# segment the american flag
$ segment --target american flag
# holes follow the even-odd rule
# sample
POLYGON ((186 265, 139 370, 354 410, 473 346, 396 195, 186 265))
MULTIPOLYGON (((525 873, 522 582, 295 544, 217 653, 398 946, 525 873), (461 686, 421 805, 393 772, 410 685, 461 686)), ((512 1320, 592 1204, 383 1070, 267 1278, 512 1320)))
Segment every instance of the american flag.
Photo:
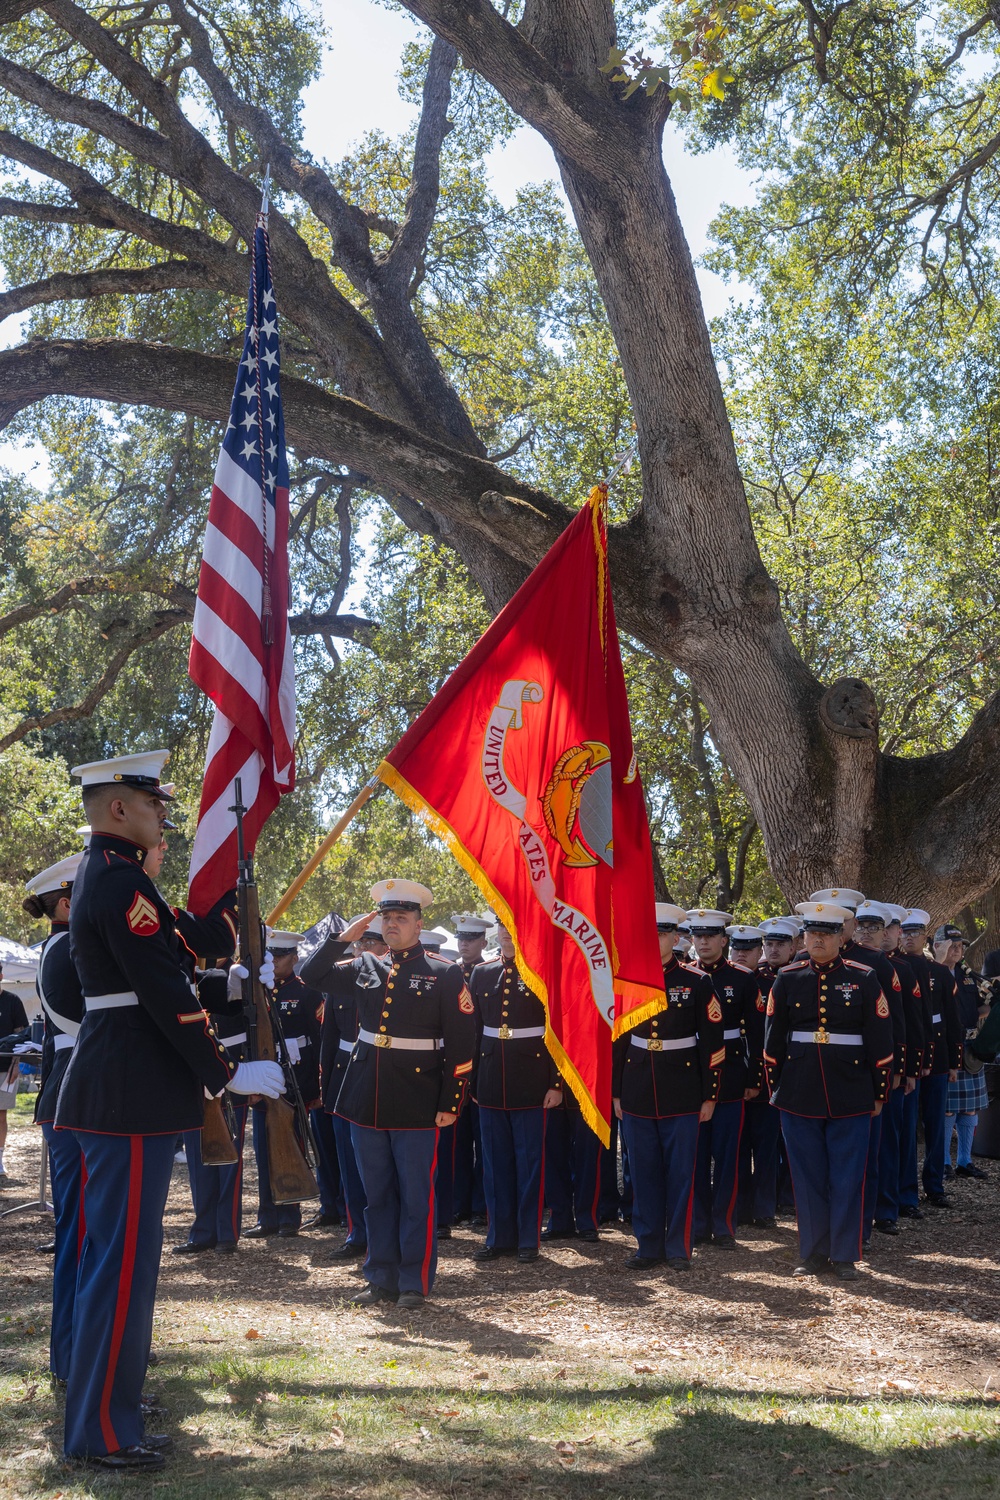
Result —
POLYGON ((271 276, 265 201, 255 227, 246 333, 228 423, 215 472, 194 616, 188 675, 216 705, 208 748, 199 817, 190 866, 189 909, 201 916, 235 883, 237 866, 233 778, 241 776, 243 800, 248 810, 244 823, 247 850, 252 852, 262 827, 284 793, 294 788, 295 689, 288 615, 289 576, 287 554, 289 483, 280 392, 278 321, 271 276))

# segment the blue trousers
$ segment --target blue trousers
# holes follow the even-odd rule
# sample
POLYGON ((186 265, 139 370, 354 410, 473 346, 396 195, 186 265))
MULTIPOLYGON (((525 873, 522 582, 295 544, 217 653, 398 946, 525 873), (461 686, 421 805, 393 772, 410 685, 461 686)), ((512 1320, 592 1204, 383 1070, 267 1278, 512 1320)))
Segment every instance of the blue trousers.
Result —
POLYGON ((344 1207, 337 1147, 331 1116, 320 1107, 309 1110, 309 1117, 316 1157, 316 1172, 320 1198, 320 1210, 323 1215, 342 1219, 344 1207))
POLYGON ((545 1132, 545 1199, 551 1211, 548 1228, 556 1233, 581 1232, 596 1232, 601 1180, 600 1167, 601 1143, 578 1111, 564 1108, 550 1110, 545 1132))
POLYGON ((905 1097, 903 1104, 900 1149, 900 1163, 898 1207, 917 1207, 919 1202, 919 1183, 917 1161, 917 1127, 919 1116, 920 1097, 927 1079, 918 1079, 914 1090, 905 1097))
POLYGON ((433 1285, 437 1262, 435 1183, 438 1129, 383 1130, 351 1124, 351 1134, 367 1199, 366 1219, 368 1252, 363 1269, 364 1279, 390 1293, 413 1292, 428 1295, 433 1285))
POLYGON ((701 1128, 698 1139, 693 1222, 694 1238, 696 1242, 712 1236, 732 1236, 735 1231, 735 1216, 739 1171, 739 1151, 744 1115, 744 1101, 717 1103, 712 1119, 701 1128))
POLYGON ((359 1169, 353 1140, 351 1122, 336 1114, 330 1116, 334 1134, 343 1193, 345 1214, 348 1231, 346 1243, 353 1245, 364 1245, 368 1242, 365 1222, 366 1196, 359 1169))
POLYGON ((248 1108, 246 1104, 233 1103, 237 1131, 236 1144, 239 1160, 231 1166, 206 1166, 202 1159, 200 1130, 185 1132, 183 1137, 195 1217, 188 1235, 188 1243, 202 1245, 212 1245, 237 1242, 240 1236, 242 1219, 243 1154, 248 1108))
POLYGON ((902 1086, 891 1091, 881 1114, 881 1137, 878 1161, 878 1187, 874 1215, 876 1221, 897 1222, 900 1199, 901 1151, 904 1123, 904 1091, 902 1086))
POLYGON ((65 1449, 67 1456, 101 1455, 141 1442, 144 1430, 140 1402, 151 1343, 154 1303, 162 1245, 163 1217, 174 1160, 176 1136, 115 1136, 73 1131, 83 1155, 87 1178, 84 1191, 86 1234, 79 1269, 73 1323, 73 1346, 66 1390, 65 1449))
POLYGON ((884 1105, 882 1112, 877 1116, 871 1116, 869 1145, 866 1163, 863 1197, 862 1239, 865 1246, 870 1241, 873 1229, 879 1186, 879 1161, 885 1111, 884 1105))
POLYGON ((739 1182, 737 1201, 737 1219, 739 1223, 774 1218, 777 1207, 778 1175, 778 1154, 780 1135, 780 1122, 777 1109, 764 1097, 745 1103, 744 1126, 740 1141, 739 1182))
POLYGON ((921 1087, 921 1114, 924 1128, 925 1148, 922 1176, 924 1191, 930 1195, 939 1195, 944 1193, 944 1168, 946 1152, 945 1118, 948 1089, 948 1077, 946 1072, 923 1079, 921 1087))
POLYGON ((621 1125, 634 1175, 633 1186, 632 1223, 640 1256, 656 1259, 690 1259, 694 1185, 699 1136, 699 1119, 697 1113, 654 1119, 623 1113, 621 1125))
POLYGON ((483 1182, 483 1150, 478 1104, 470 1099, 454 1126, 441 1132, 437 1179, 438 1224, 447 1225, 484 1214, 486 1210, 483 1182))
POLYGON ((483 1155, 484 1187, 488 1220, 486 1246, 499 1249, 538 1249, 544 1200, 544 1147, 548 1112, 540 1107, 509 1111, 481 1106, 479 1115, 483 1155))
POLYGON ((275 1204, 271 1193, 266 1134, 266 1111, 264 1106, 253 1106, 252 1139, 258 1174, 258 1225, 263 1228, 273 1230, 281 1228, 299 1228, 301 1224, 301 1207, 299 1203, 275 1204))
POLYGON ((813 1255, 825 1256, 836 1262, 854 1262, 860 1260, 864 1181, 869 1146, 871 1115, 860 1115, 837 1119, 803 1117, 781 1110, 781 1122, 795 1193, 800 1253, 803 1260, 813 1255))
POLYGON ((85 1229, 82 1208, 83 1184, 83 1159, 79 1144, 70 1131, 56 1131, 52 1123, 44 1123, 41 1127, 49 1151, 49 1168, 54 1211, 56 1248, 53 1267, 52 1314, 50 1336, 50 1372, 58 1379, 67 1380, 71 1359, 73 1318, 79 1262, 85 1229))
POLYGON ((440 1130, 435 1186, 437 1210, 437 1222, 440 1227, 449 1226, 455 1221, 455 1171, 459 1143, 457 1133, 461 1117, 455 1124, 440 1130))

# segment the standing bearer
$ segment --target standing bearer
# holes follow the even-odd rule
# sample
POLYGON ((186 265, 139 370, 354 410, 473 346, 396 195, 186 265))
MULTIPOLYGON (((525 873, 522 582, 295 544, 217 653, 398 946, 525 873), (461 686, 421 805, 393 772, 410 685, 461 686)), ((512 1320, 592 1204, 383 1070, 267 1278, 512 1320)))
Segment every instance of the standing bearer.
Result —
POLYGON ((160 841, 166 809, 159 778, 166 751, 77 766, 93 837, 75 880, 70 917, 70 949, 85 997, 86 1014, 58 1098, 55 1129, 72 1131, 84 1157, 87 1178, 84 1199, 87 1237, 79 1269, 65 1419, 65 1454, 110 1469, 159 1468, 169 1439, 145 1433, 140 1400, 150 1347, 153 1309, 162 1242, 162 1221, 178 1134, 201 1125, 205 1089, 216 1095, 225 1087, 277 1097, 284 1087, 279 1067, 267 1062, 235 1064, 224 1051, 191 989, 178 957, 173 914, 141 867, 145 854, 160 841))
POLYGON ((857 1279, 856 1261, 860 1259, 864 1181, 872 1115, 880 1112, 888 1093, 893 1059, 890 1009, 873 970, 841 955, 845 924, 852 916, 847 908, 823 902, 807 902, 795 908, 805 918, 804 939, 807 957, 780 971, 769 996, 765 1056, 773 1102, 778 1106, 795 1189, 800 1251, 796 1275, 812 1275, 831 1266, 841 1280, 857 1279))
POLYGON ((521 1263, 538 1260, 544 1189, 544 1148, 547 1112, 563 1103, 558 1071, 545 1045, 545 1016, 543 1004, 524 984, 516 970, 514 942, 505 928, 499 925, 500 962, 478 965, 472 976, 471 993, 476 1009, 480 1046, 475 1092, 480 1112, 485 1198, 489 1224, 485 1246, 476 1252, 475 1259, 484 1262, 515 1253, 521 1263))
POLYGON ((841 949, 844 955, 872 968, 889 1003, 893 1029, 893 1063, 890 1095, 882 1112, 872 1117, 864 1194, 863 1245, 868 1246, 877 1212, 884 1155, 884 1169, 891 1185, 894 1173, 898 1183, 900 1111, 894 1100, 898 1093, 901 1103, 906 1061, 906 1029, 902 987, 895 967, 883 952, 885 926, 892 916, 889 909, 877 902, 865 900, 855 910, 855 936, 841 949))
POLYGON ((668 903, 655 904, 667 1008, 629 1032, 615 1043, 612 1086, 615 1112, 621 1122, 633 1176, 632 1222, 638 1249, 625 1263, 631 1269, 643 1269, 664 1261, 672 1270, 687 1271, 690 1262, 692 1208, 699 1130, 712 1120, 726 1054, 722 1008, 709 979, 698 969, 678 964, 673 949, 678 923, 686 918, 683 909, 668 903))
POLYGON ((928 1037, 929 1013, 925 1009, 923 993, 915 973, 901 947, 901 923, 909 909, 895 903, 883 902, 888 915, 883 941, 883 951, 890 959, 901 985, 906 1029, 906 1061, 902 1104, 897 1103, 895 1094, 890 1095, 888 1108, 899 1113, 899 1169, 894 1188, 891 1177, 881 1180, 875 1225, 882 1233, 898 1234, 898 1217, 923 1218, 919 1205, 919 1184, 917 1158, 917 1133, 920 1087, 930 1046, 928 1037))
POLYGON ((931 918, 925 910, 910 908, 901 921, 902 946, 923 993, 926 1025, 924 1067, 920 1091, 920 1111, 924 1129, 925 1148, 922 1178, 925 1200, 933 1206, 943 1208, 951 1206, 944 1190, 946 1113, 949 1082, 957 1079, 961 1058, 961 1034, 958 1016, 957 989, 953 974, 935 961, 929 960, 924 954, 931 918))
MULTIPOLYGON (((481 1218, 484 1211, 482 1144, 477 1104, 471 1097, 455 1124, 440 1134, 436 1188, 438 1208, 438 1238, 450 1238, 452 1223, 471 1218, 481 1218)), ((470 990, 473 972, 482 961, 488 931, 494 924, 492 918, 470 913, 452 914, 463 977, 470 990)))
MULTIPOLYGON (((737 1223, 750 1223, 759 1228, 774 1228, 777 1213, 780 1128, 780 1116, 770 1101, 765 1088, 757 1098, 746 1104, 744 1130, 741 1139, 737 1223)), ((789 918, 778 917, 764 920, 760 925, 763 956, 753 965, 765 1004, 778 969, 793 960, 798 930, 797 922, 789 918)), ((734 940, 731 945, 738 958, 737 944, 734 940)), ((731 937, 739 929, 729 928, 731 937)))
POLYGON ((82 856, 78 853, 42 871, 27 883, 28 898, 22 903, 25 911, 36 919, 48 917, 52 927, 39 956, 36 987, 46 1017, 42 1076, 34 1114, 47 1143, 55 1223, 55 1256, 53 1270, 53 1301, 50 1337, 50 1373, 55 1380, 64 1384, 69 1373, 74 1305, 81 1243, 82 1153, 71 1133, 56 1131, 53 1124, 59 1090, 84 1017, 84 998, 70 954, 69 919, 73 885, 82 856))
MULTIPOLYGON (((369 1288, 353 1300, 364 1305, 390 1300, 405 1308, 421 1307, 433 1284, 437 1261, 434 1183, 439 1130, 453 1124, 464 1105, 472 1071, 476 1036, 474 1007, 459 966, 426 955, 421 945, 422 911, 434 898, 423 884, 394 878, 373 886, 371 896, 382 918, 382 933, 390 951, 382 960, 365 953, 353 960, 360 1027, 337 1100, 337 1111, 351 1121, 352 1135, 366 1195, 368 1250, 363 1272, 369 1288)), ((340 934, 345 947, 364 929, 360 923, 340 934)))
POLYGON ((734 1249, 740 1137, 743 1125, 745 1103, 757 1098, 761 1084, 765 1001, 754 973, 726 957, 727 927, 733 920, 729 914, 714 910, 695 909, 687 913, 698 963, 709 977, 722 1011, 726 1052, 720 1091, 713 1116, 699 1133, 693 1223, 695 1244, 710 1242, 723 1249, 734 1249))

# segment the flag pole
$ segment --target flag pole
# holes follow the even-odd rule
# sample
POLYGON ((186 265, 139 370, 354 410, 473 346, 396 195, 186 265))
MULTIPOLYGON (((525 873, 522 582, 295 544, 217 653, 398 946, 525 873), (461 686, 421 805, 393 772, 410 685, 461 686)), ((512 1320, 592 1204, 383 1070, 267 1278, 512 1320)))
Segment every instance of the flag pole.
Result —
POLYGON ((265 918, 266 924, 273 927, 290 905, 360 810, 383 785, 378 777, 373 777, 361 790, 324 838, 317 849, 265 918))

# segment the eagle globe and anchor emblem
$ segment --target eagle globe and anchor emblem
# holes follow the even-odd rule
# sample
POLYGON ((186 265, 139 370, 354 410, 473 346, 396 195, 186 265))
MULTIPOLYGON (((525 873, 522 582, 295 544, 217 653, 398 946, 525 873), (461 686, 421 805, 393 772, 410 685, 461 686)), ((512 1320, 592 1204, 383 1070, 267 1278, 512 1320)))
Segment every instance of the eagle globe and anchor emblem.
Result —
POLYGON ((566 750, 556 761, 541 799, 542 811, 546 827, 565 855, 564 869, 580 869, 596 866, 600 860, 613 868, 612 775, 611 754, 607 745, 597 741, 586 741, 566 750))

